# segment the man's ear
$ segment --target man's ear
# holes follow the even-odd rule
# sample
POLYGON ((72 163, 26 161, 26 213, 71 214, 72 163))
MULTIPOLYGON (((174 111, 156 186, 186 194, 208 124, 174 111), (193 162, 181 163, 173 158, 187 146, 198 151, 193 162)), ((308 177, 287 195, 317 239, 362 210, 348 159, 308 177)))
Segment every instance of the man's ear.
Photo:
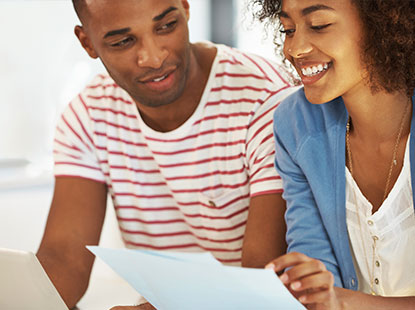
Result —
POLYGON ((190 17, 190 12, 189 10, 190 6, 188 1, 186 0, 182 0, 181 3, 182 1, 182 5, 185 11, 185 12, 187 19, 188 21, 190 17))
POLYGON ((93 47, 91 42, 84 29, 80 26, 76 26, 74 30, 75 34, 80 42, 82 46, 86 51, 90 57, 95 59, 99 57, 98 56, 93 47))

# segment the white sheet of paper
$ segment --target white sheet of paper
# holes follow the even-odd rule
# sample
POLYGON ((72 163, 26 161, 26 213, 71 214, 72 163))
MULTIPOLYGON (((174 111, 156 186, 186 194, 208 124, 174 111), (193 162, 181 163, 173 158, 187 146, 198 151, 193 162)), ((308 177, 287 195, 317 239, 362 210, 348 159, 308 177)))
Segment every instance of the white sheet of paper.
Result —
POLYGON ((295 299, 285 287, 273 271, 269 270, 223 266, 208 253, 180 253, 142 250, 116 249, 107 249, 99 247, 88 247, 88 249, 107 264, 122 277, 154 306, 159 310, 201 310, 205 309, 248 310, 256 309, 267 310, 302 310, 306 308, 295 299))

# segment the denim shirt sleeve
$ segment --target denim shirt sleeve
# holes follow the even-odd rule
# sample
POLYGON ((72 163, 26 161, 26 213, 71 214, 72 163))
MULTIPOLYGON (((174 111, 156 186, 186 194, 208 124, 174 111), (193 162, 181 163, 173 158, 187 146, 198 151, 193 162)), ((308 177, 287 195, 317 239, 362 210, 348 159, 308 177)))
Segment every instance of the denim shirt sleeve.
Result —
POLYGON ((296 155, 301 146, 307 138, 304 134, 302 138, 294 137, 295 133, 290 132, 294 130, 298 131, 298 128, 292 128, 293 120, 287 119, 286 111, 280 110, 278 107, 274 116, 274 134, 276 145, 276 149, 275 166, 282 178, 284 190, 283 197, 286 201, 287 205, 287 210, 285 216, 287 227, 287 234, 288 252, 299 252, 313 258, 319 259, 325 264, 327 269, 334 275, 335 282, 335 286, 343 287, 338 262, 334 254, 332 245, 325 227, 311 188, 307 178, 302 169, 296 160, 296 155))

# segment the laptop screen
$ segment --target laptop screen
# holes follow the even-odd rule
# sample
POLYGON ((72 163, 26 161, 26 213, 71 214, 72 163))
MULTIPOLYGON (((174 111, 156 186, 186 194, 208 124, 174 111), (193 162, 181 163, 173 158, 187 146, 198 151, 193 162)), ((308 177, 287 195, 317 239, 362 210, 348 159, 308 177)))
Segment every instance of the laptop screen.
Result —
POLYGON ((15 310, 36 310, 43 309, 68 310, 64 302, 50 280, 37 258, 32 252, 20 251, 0 248, 0 309, 15 310))

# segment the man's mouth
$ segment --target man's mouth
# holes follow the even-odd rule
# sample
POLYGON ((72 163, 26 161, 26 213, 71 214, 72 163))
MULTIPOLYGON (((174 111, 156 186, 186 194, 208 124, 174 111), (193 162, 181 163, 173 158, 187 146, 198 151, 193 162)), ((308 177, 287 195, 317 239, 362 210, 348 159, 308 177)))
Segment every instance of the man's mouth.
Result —
POLYGON ((143 84, 147 89, 158 92, 162 92, 167 91, 173 87, 176 80, 176 69, 171 69, 167 71, 164 71, 163 73, 144 78, 145 79, 140 79, 139 82, 143 84))
POLYGON ((159 82, 165 79, 165 78, 169 75, 168 74, 161 76, 162 77, 152 79, 151 82, 159 82))
POLYGON ((138 81, 145 84, 148 83, 155 83, 160 82, 164 80, 176 70, 171 68, 171 69, 166 70, 163 72, 158 74, 154 74, 150 76, 142 78, 141 77, 138 81))

